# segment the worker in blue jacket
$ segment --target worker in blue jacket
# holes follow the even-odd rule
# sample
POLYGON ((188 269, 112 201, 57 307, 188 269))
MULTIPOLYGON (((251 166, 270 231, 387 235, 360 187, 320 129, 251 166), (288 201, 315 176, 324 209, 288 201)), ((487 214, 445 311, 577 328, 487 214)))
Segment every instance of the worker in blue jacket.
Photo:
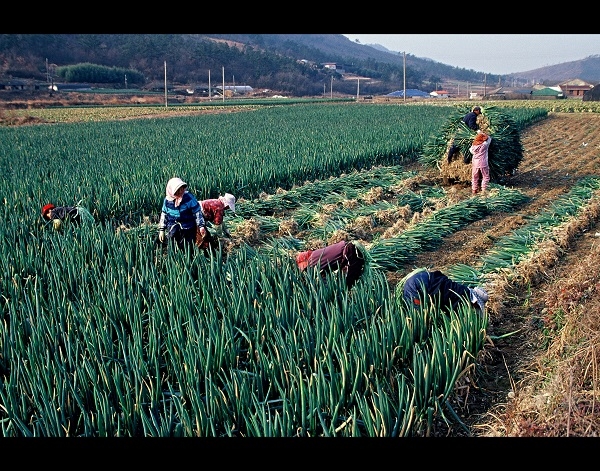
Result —
MULTIPOLYGON (((481 113, 481 109, 479 106, 475 106, 472 110, 463 117, 462 120, 468 127, 474 131, 476 131, 480 128, 477 122, 478 117, 481 113)), ((452 143, 449 148, 447 159, 449 164, 451 161, 453 156, 459 148, 452 143)))
POLYGON ((443 311, 448 312, 452 309, 456 311, 460 304, 469 301, 483 315, 485 304, 488 300, 488 293, 481 287, 471 288, 463 284, 454 281, 438 270, 432 271, 425 269, 418 269, 410 273, 403 284, 403 297, 408 306, 412 306, 419 309, 425 302, 439 304, 439 308, 443 311))
POLYGON ((178 247, 182 249, 186 243, 189 247, 193 244, 199 245, 206 236, 207 232, 200 202, 196 198, 192 193, 188 191, 188 185, 182 179, 175 177, 169 180, 166 187, 166 195, 163 202, 160 219, 158 227, 159 231, 159 241, 164 244, 169 240, 175 241, 178 247))

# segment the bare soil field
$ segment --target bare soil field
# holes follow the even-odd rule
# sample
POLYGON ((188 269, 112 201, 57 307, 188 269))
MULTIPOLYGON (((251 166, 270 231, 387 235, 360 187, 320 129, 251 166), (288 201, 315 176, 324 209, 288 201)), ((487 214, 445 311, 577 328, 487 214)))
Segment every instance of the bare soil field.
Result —
MULTIPOLYGON (((454 407, 472 435, 491 436, 597 436, 600 429, 598 418, 600 411, 599 362, 597 351, 600 324, 600 271, 598 267, 600 248, 600 228, 598 207, 581 227, 575 228, 550 260, 541 262, 533 278, 511 287, 502 299, 490 299, 489 343, 486 347, 480 371, 464 382, 454 407)), ((550 113, 547 119, 528 128, 521 137, 525 155, 515 174, 502 183, 508 187, 516 188, 533 199, 511 214, 495 213, 446 238, 440 249, 420 255, 415 265, 435 267, 441 269, 459 263, 474 265, 481 254, 491 247, 495 240, 523 225, 529 217, 535 216, 561 195, 568 192, 577 180, 585 175, 600 175, 600 115, 561 113, 550 113)), ((470 195, 470 186, 463 184, 451 189, 460 198, 470 195)), ((461 428, 446 431, 449 436, 469 435, 461 428)))

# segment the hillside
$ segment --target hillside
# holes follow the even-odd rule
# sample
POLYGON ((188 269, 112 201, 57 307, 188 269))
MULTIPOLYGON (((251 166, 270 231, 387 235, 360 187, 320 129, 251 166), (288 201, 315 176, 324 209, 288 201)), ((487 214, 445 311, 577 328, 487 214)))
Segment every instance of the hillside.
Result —
MULTIPOLYGON (((354 42, 339 34, 37 34, 1 34, 0 39, 0 79, 46 82, 50 79, 61 81, 54 74, 58 68, 76 64, 89 63, 115 68, 125 68, 141 72, 145 78, 144 88, 160 87, 163 83, 166 63, 170 83, 188 86, 206 86, 212 78, 213 84, 221 81, 298 96, 319 96, 332 87, 336 93, 351 95, 356 92, 356 80, 343 78, 360 76, 366 78, 361 83, 361 92, 374 95, 386 94, 406 86, 428 92, 434 90, 438 82, 473 83, 481 81, 482 72, 455 67, 412 55, 407 51, 405 72, 403 55, 376 45, 365 45, 354 42), (343 70, 343 74, 323 68, 325 62, 335 63, 343 70)), ((578 78, 594 83, 600 82, 600 57, 593 56, 583 60, 507 76, 486 75, 487 83, 513 83, 516 78, 524 84, 532 80, 547 80, 553 85, 562 80, 578 78)), ((126 83, 110 84, 115 88, 126 88, 126 83)))
POLYGON ((593 55, 582 60, 566 62, 533 70, 512 74, 508 77, 512 77, 519 79, 535 80, 547 83, 557 83, 576 78, 595 84, 600 83, 600 55, 593 55))
MULTIPOLYGON (((506 75, 501 77, 504 83, 512 83, 513 79, 530 83, 537 83, 556 84, 576 78, 595 84, 600 82, 600 55, 592 55, 581 60, 565 62, 563 63, 506 75)), ((365 45, 385 54, 386 53, 395 57, 400 53, 392 51, 379 44, 367 44, 365 45)), ((438 64, 430 59, 418 58, 420 64, 428 62, 438 64)), ((492 81, 497 81, 499 76, 491 75, 492 81)), ((384 58, 377 60, 385 60, 385 55, 384 58)))
MULTIPOLYGON (((283 92, 296 96, 313 96, 323 94, 323 84, 343 94, 355 94, 356 80, 344 80, 344 75, 322 66, 325 62, 335 63, 349 75, 365 77, 365 93, 384 94, 397 90, 404 85, 404 65, 402 56, 383 52, 351 41, 343 35, 329 34, 237 34, 215 35, 185 34, 28 34, 18 35, 2 34, 0 38, 0 78, 49 81, 50 76, 59 82, 58 69, 71 65, 87 63, 116 68, 128 68, 142 73, 146 80, 145 87, 163 86, 165 62, 168 66, 169 83, 196 86, 206 86, 212 77, 213 83, 222 81, 283 92)), ((406 87, 430 91, 443 79, 474 82, 480 78, 480 73, 417 58, 408 54, 406 61, 406 87)), ((125 82, 112 85, 124 88, 125 82)), ((82 82, 94 82, 94 80, 78 80, 82 82)))

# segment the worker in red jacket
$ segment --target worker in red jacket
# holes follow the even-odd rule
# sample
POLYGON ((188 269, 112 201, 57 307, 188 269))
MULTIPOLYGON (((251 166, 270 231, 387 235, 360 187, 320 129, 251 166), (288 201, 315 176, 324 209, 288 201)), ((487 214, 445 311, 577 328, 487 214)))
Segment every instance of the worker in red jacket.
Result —
POLYGON ((232 194, 226 193, 224 195, 214 199, 208 199, 201 201, 202 212, 204 216, 204 220, 210 222, 214 231, 218 237, 231 237, 225 225, 224 217, 226 209, 230 209, 235 214, 235 203, 236 199, 232 194))
POLYGON ((210 223, 213 234, 209 230, 203 240, 199 241, 197 245, 201 248, 205 250, 209 248, 216 250, 219 246, 218 238, 225 237, 231 237, 224 220, 225 210, 228 209, 235 213, 235 205, 236 199, 232 194, 227 193, 217 198, 204 200, 200 202, 205 222, 210 223))

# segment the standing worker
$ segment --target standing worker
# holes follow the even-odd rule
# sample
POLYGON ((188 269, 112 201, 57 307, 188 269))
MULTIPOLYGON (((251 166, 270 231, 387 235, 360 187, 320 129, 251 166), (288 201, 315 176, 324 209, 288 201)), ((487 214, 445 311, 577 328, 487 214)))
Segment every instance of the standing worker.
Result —
POLYGON ((438 304, 441 310, 447 312, 451 309, 456 311, 461 302, 470 301, 479 311, 483 315, 488 296, 487 292, 481 287, 470 288, 463 284, 453 281, 439 270, 431 271, 424 269, 418 269, 408 275, 403 286, 403 297, 408 306, 412 306, 416 308, 420 308, 427 298, 430 303, 438 304))
POLYGON ((188 191, 188 185, 181 179, 176 177, 169 180, 166 187, 166 195, 163 202, 159 224, 159 241, 164 244, 167 240, 174 240, 179 249, 183 249, 185 243, 191 245, 199 241, 203 240, 207 232, 200 204, 194 195, 188 191))
POLYGON ((463 122, 471 129, 475 131, 479 130, 479 126, 477 122, 478 117, 481 113, 481 109, 479 106, 475 106, 472 110, 472 111, 466 114, 463 118, 463 122))
POLYGON ((352 288, 363 272, 365 263, 364 256, 354 242, 341 241, 320 249, 304 251, 299 253, 296 258, 296 262, 300 270, 303 271, 310 267, 318 267, 321 275, 325 276, 327 272, 331 272, 339 269, 346 275, 346 285, 348 289, 352 288))
MULTIPOLYGON (((472 110, 463 117, 462 120, 469 128, 475 131, 479 130, 479 126, 477 122, 478 117, 481 113, 481 109, 479 106, 475 106, 472 110)), ((458 146, 454 145, 453 141, 452 141, 449 148, 447 157, 448 163, 450 163, 453 155, 458 150, 458 146)))
POLYGON ((478 130, 475 138, 469 151, 473 156, 472 159, 472 193, 473 195, 479 192, 486 193, 488 184, 490 180, 490 173, 488 157, 488 151, 492 138, 480 130, 478 130))

